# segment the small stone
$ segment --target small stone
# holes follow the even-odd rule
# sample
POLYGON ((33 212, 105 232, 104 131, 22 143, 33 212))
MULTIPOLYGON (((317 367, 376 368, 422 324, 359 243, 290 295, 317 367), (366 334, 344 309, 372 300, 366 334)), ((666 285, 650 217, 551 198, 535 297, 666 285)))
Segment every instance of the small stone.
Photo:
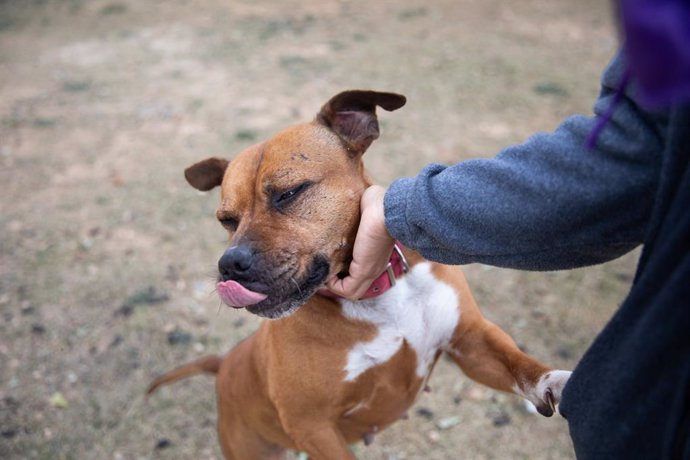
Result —
POLYGON ((166 449, 172 446, 172 442, 169 439, 163 438, 159 440, 158 440, 155 447, 155 450, 161 450, 166 449))
POLYGON ((123 342, 124 340, 123 336, 119 334, 117 334, 112 340, 110 344, 109 345, 110 348, 113 348, 117 346, 123 342))
POLYGON ((90 250, 93 246, 94 242, 93 239, 85 237, 83 237, 79 239, 79 244, 82 250, 90 250))
POLYGON ((444 430, 454 427, 460 423, 460 417, 458 416, 450 416, 452 417, 447 417, 440 420, 436 422, 437 429, 444 430))
POLYGON ((418 407, 415 412, 417 415, 425 418, 429 420, 431 420, 434 416, 434 415, 433 411, 428 408, 424 407, 418 407))
POLYGON ((556 82, 548 81, 544 81, 546 82, 541 82, 533 86, 533 91, 538 94, 543 95, 551 95, 563 97, 567 97, 569 94, 566 88, 556 82))
POLYGON ((433 443, 437 443, 440 441, 441 437, 440 433, 434 430, 432 430, 428 432, 427 436, 429 440, 433 443))
POLYGON ((0 431, 0 435, 1 437, 6 439, 10 439, 14 437, 18 434, 18 430, 14 428, 10 428, 8 429, 4 429, 0 431))
POLYGON ((168 294, 159 291, 153 286, 149 286, 146 288, 138 291, 128 297, 123 304, 126 305, 154 305, 163 303, 169 300, 168 294))
POLYGON ((8 411, 15 414, 21 405, 20 401, 12 397, 8 396, 0 399, 0 411, 8 411))
POLYGON ((511 418, 509 414, 504 412, 500 412, 500 413, 494 416, 492 421, 494 426, 499 427, 506 426, 504 425, 509 425, 511 422, 511 418))
POLYGON ((114 311, 113 316, 118 317, 116 316, 128 317, 131 315, 134 310, 134 306, 130 304, 125 304, 120 307, 114 311))
POLYGON ((186 345, 192 342, 192 334, 177 329, 168 333, 167 336, 168 343, 171 345, 186 345))

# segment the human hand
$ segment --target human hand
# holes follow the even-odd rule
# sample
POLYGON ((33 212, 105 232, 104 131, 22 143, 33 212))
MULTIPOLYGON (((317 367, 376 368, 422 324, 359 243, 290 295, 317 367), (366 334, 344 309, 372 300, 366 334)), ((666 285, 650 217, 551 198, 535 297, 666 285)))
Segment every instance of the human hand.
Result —
POLYGON ((328 281, 327 288, 338 296, 354 300, 361 298, 375 279, 385 271, 393 250, 394 240, 385 228, 384 203, 385 188, 374 185, 366 189, 361 198, 361 219, 353 247, 353 259, 350 265, 348 277, 341 279, 334 277, 328 281))

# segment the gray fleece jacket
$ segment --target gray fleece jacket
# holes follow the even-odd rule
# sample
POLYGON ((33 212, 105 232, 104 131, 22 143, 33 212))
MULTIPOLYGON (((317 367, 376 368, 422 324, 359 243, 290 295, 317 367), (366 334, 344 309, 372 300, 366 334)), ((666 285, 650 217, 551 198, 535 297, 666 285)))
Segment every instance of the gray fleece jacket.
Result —
MULTIPOLYGON (((662 161, 663 141, 668 122, 668 113, 650 113, 639 108, 635 101, 634 88, 629 88, 599 137, 595 149, 586 149, 585 140, 596 122, 596 118, 578 115, 568 118, 553 132, 534 135, 524 143, 506 148, 494 158, 469 160, 452 166, 432 164, 415 177, 399 179, 391 184, 384 200, 387 229, 393 236, 428 259, 451 264, 481 263, 512 268, 535 270, 564 269, 600 263, 617 257, 642 244, 654 204, 662 161)), ((594 106, 594 113, 600 115, 609 108, 623 70, 622 58, 618 55, 603 74, 601 94, 594 106)))

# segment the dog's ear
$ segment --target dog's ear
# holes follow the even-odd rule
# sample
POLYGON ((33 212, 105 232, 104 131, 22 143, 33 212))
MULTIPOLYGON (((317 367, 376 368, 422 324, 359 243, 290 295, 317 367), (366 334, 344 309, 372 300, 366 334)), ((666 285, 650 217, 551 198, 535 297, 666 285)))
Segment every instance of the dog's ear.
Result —
POLYGON ((388 111, 393 111, 403 106, 406 102, 406 98, 400 94, 359 90, 350 90, 338 94, 329 100, 321 109, 317 116, 316 120, 328 127, 346 141, 353 153, 362 154, 379 135, 379 127, 376 115, 376 105, 388 111))
POLYGON ((202 191, 207 191, 212 189, 217 186, 221 185, 225 171, 229 163, 227 160, 213 157, 194 164, 184 170, 184 174, 186 179, 191 186, 202 191))

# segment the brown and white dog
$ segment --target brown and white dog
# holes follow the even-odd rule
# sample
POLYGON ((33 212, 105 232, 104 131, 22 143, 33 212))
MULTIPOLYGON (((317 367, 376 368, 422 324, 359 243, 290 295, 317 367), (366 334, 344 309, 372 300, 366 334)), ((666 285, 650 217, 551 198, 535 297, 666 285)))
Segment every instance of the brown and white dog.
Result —
POLYGON ((470 378, 499 390, 515 393, 531 401, 542 415, 551 416, 571 372, 551 369, 522 352, 505 332, 482 317, 460 268, 429 262, 407 248, 395 252, 388 270, 360 302, 331 297, 322 291, 326 279, 347 272, 360 214, 360 196, 371 182, 363 167, 362 155, 379 133, 376 106, 392 112, 407 102, 400 94, 348 90, 327 101, 313 122, 292 126, 264 142, 245 149, 230 162, 213 157, 189 167, 184 174, 191 185, 202 191, 221 186, 221 201, 216 217, 230 234, 230 246, 220 258, 218 292, 225 303, 271 319, 223 357, 208 356, 170 372, 151 383, 149 393, 170 382, 201 372, 217 373, 218 433, 225 457, 240 460, 283 458, 286 449, 305 451, 311 459, 354 459, 347 444, 365 441, 403 416, 417 398, 441 353, 446 352, 470 378))

